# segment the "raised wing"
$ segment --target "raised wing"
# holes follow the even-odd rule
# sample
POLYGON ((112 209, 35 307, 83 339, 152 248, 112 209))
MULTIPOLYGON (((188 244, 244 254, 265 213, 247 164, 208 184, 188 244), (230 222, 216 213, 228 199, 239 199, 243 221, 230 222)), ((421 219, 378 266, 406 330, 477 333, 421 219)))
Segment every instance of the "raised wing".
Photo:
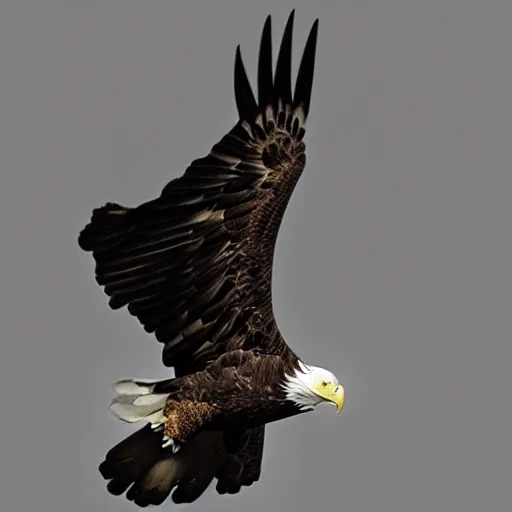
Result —
POLYGON ((138 318, 147 332, 154 332, 158 340, 164 344, 163 361, 166 366, 174 366, 178 376, 201 369, 221 354, 234 349, 257 349, 264 353, 285 354, 289 350, 278 331, 272 311, 271 294, 272 263, 277 234, 288 201, 305 165, 304 126, 309 110, 314 68, 318 19, 311 29, 299 68, 294 95, 291 86, 291 55, 294 12, 287 22, 279 53, 274 78, 272 72, 271 16, 265 22, 261 40, 258 71, 258 102, 253 95, 238 48, 236 52, 234 82, 239 121, 212 149, 208 156, 194 161, 181 177, 170 182, 158 198, 132 209, 111 203, 94 211, 90 222, 79 235, 81 249, 92 251, 96 264, 96 279, 110 297, 110 305, 114 310, 127 305, 130 313, 138 318))

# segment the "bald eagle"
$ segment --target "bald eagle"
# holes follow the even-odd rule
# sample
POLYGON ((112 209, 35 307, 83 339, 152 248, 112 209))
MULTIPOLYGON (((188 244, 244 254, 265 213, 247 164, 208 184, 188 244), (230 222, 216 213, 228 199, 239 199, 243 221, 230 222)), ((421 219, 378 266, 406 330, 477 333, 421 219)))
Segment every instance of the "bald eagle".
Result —
POLYGON ((339 414, 344 404, 344 389, 330 371, 304 363, 286 344, 276 325, 271 298, 272 265, 277 235, 286 206, 305 165, 305 123, 309 113, 317 39, 318 19, 312 25, 299 67, 293 94, 291 84, 291 61, 294 14, 293 10, 285 28, 273 74, 270 15, 266 20, 261 37, 258 67, 258 95, 254 96, 237 46, 234 70, 234 90, 239 119, 233 128, 202 158, 193 161, 182 176, 169 182, 157 198, 133 208, 110 203, 93 211, 90 222, 79 234, 79 246, 94 257, 96 279, 110 298, 111 309, 126 307, 163 346, 163 365, 174 368, 174 377, 163 381, 123 380, 115 383, 111 412, 125 422, 144 422, 144 426, 110 450, 98 468, 111 494, 125 496, 140 506, 161 504, 171 494, 175 503, 193 502, 216 479, 219 494, 234 493, 260 479, 265 424, 309 411, 320 402, 334 403, 339 414))

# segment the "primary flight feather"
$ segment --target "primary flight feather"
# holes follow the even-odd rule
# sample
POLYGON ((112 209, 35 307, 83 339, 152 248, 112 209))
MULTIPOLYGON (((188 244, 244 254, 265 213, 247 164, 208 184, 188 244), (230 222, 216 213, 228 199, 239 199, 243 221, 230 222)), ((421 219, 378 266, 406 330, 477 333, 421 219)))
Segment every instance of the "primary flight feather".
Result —
POLYGON ((311 410, 320 402, 332 402, 340 413, 344 403, 344 389, 330 371, 303 363, 286 344, 277 327, 272 308, 272 266, 277 235, 286 206, 305 165, 305 123, 309 112, 314 70, 318 20, 311 27, 292 92, 291 61, 294 11, 287 21, 273 74, 270 15, 266 20, 261 37, 256 99, 247 76, 238 46, 235 58, 234 87, 239 121, 204 157, 193 161, 182 176, 168 183, 158 198, 131 209, 111 202, 94 211, 90 222, 78 236, 81 249, 92 252, 96 265, 96 279, 110 298, 109 304, 114 310, 125 306, 163 345, 163 364, 175 369, 175 378, 151 382, 126 380, 115 383, 111 412, 126 422, 144 421, 147 425, 112 448, 99 468, 112 495, 125 495, 140 506, 160 504, 171 494, 175 503, 192 502, 200 496, 215 477, 218 493, 234 493, 258 480, 260 474, 265 424, 311 410))

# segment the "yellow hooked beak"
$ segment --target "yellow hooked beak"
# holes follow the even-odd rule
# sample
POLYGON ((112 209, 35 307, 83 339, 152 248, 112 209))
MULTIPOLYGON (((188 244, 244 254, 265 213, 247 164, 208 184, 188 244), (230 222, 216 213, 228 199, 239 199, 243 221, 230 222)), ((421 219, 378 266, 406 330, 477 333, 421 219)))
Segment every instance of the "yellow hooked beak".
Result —
POLYGON ((314 387, 314 392, 327 401, 334 403, 337 407, 337 415, 341 412, 343 408, 345 400, 345 393, 344 389, 341 385, 323 381, 314 387))

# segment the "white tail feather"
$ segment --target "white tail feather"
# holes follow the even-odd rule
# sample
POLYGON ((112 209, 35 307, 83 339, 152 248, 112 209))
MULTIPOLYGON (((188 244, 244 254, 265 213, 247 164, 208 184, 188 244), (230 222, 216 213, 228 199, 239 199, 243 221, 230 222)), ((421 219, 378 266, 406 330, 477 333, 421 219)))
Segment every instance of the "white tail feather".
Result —
POLYGON ((155 405, 160 403, 163 397, 164 401, 164 405, 167 398, 168 394, 152 394, 136 397, 133 403, 136 406, 148 406, 155 405))
POLYGON ((118 418, 129 423, 145 420, 151 423, 160 423, 165 420, 163 412, 169 394, 157 394, 152 392, 154 388, 154 383, 129 380, 124 380, 118 382, 113 385, 113 389, 116 394, 109 408, 110 412, 118 418))
POLYGON ((113 390, 116 395, 136 395, 138 396, 150 394, 154 388, 154 382, 135 381, 131 379, 121 380, 115 383, 112 387, 113 390))

